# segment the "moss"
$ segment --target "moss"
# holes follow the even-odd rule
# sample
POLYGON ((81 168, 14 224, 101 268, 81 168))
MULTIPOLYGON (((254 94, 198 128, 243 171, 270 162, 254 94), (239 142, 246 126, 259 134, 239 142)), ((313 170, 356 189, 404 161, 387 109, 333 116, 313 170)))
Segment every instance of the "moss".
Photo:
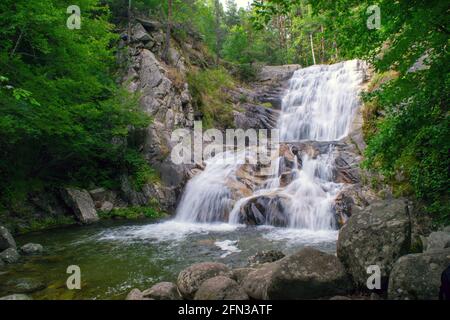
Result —
POLYGON ((74 217, 61 215, 61 216, 44 217, 40 219, 36 218, 27 219, 25 223, 21 223, 16 221, 14 228, 14 233, 22 234, 60 227, 76 224, 76 221, 74 217))
POLYGON ((98 214, 101 219, 138 219, 142 218, 157 219, 167 216, 167 214, 162 210, 160 205, 157 199, 153 198, 148 201, 147 206, 135 206, 123 208, 115 208, 109 212, 101 211, 98 214))

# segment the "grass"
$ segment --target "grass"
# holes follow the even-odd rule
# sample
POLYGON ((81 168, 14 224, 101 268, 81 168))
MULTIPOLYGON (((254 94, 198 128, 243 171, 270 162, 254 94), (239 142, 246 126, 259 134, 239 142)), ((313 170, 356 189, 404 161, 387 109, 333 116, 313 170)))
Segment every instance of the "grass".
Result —
POLYGON ((98 214, 101 219, 124 219, 131 220, 145 218, 154 219, 158 219, 163 217, 167 215, 167 214, 159 210, 153 206, 133 206, 135 207, 119 208, 115 208, 109 212, 101 211, 98 214))

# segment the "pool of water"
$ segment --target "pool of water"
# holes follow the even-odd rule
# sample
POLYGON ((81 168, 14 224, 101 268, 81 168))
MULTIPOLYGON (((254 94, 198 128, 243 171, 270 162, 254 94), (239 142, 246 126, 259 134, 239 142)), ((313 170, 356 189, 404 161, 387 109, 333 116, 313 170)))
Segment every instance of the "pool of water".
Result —
POLYGON ((0 296, 19 292, 34 291, 30 295, 35 299, 123 299, 132 288, 145 289, 160 281, 175 281, 179 271, 196 262, 210 261, 221 262, 233 267, 246 266, 248 257, 261 250, 278 249, 287 254, 292 253, 305 246, 310 246, 329 253, 334 253, 337 236, 337 231, 316 231, 272 228, 274 227, 249 227, 226 224, 198 224, 182 223, 171 220, 158 223, 141 222, 104 222, 89 226, 80 226, 53 230, 21 236, 16 239, 19 246, 29 242, 40 243, 46 248, 44 254, 38 256, 22 257, 20 263, 8 266, 0 270, 0 296), (78 265, 81 270, 81 290, 67 290, 66 281, 69 276, 66 272, 69 265, 78 265))

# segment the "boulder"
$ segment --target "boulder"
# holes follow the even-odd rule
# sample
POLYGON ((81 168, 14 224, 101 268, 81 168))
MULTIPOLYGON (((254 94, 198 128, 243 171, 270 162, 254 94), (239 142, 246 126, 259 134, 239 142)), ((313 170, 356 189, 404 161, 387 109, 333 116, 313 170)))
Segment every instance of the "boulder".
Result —
POLYGON ((135 288, 130 291, 125 299, 126 300, 144 300, 143 295, 143 294, 139 289, 135 288))
POLYGON ((427 238, 425 251, 427 252, 433 250, 438 250, 446 248, 450 248, 450 232, 439 231, 437 232, 432 232, 427 238))
POLYGON ((12 248, 9 248, 0 253, 0 260, 2 260, 6 263, 10 264, 15 263, 20 259, 20 256, 16 249, 12 248))
POLYGON ((235 280, 238 284, 241 284, 246 277, 252 272, 256 270, 255 268, 239 268, 232 270, 231 279, 235 280))
POLYGON ((144 43, 148 42, 152 39, 145 29, 142 24, 138 23, 137 23, 133 26, 132 31, 132 40, 135 42, 140 42, 144 43))
POLYGON ((248 258, 248 260, 250 265, 254 265, 268 263, 274 262, 279 260, 285 257, 285 256, 282 251, 274 250, 269 250, 267 251, 262 251, 248 258))
POLYGON ((312 299, 337 295, 346 293, 352 290, 351 282, 346 273, 344 268, 335 256, 322 252, 312 248, 304 248, 294 255, 288 256, 276 262, 267 264, 249 274, 247 278, 243 281, 243 288, 252 299, 277 300, 282 299, 289 300, 312 299))
POLYGON ((237 282, 227 277, 223 276, 218 276, 209 279, 203 282, 197 291, 195 295, 195 300, 248 300, 248 296, 243 289, 239 286, 237 282))
POLYGON ((33 243, 28 243, 21 247, 20 249, 23 254, 28 255, 39 254, 43 252, 43 246, 39 244, 33 243))
POLYGON ((66 203, 73 211, 76 216, 82 223, 87 224, 95 222, 99 220, 95 207, 94 203, 88 191, 84 190, 80 190, 72 188, 65 188, 62 192, 63 198, 66 203))
POLYGON ((114 207, 114 206, 111 202, 107 201, 104 201, 99 210, 103 212, 107 212, 108 213, 112 211, 114 207))
POLYGON ((389 278, 388 295, 388 299, 415 300, 438 300, 441 282, 441 274, 450 264, 450 248, 435 250, 423 253, 406 255, 397 260, 393 267, 389 278))
POLYGON ((365 287, 368 277, 367 268, 372 265, 378 265, 381 271, 381 279, 382 289, 386 289, 388 277, 394 263, 398 258, 409 252, 411 239, 410 221, 404 200, 399 199, 389 201, 377 202, 361 210, 353 210, 352 215, 340 231, 337 246, 337 255, 349 274, 353 277, 354 282, 360 287, 365 287))
POLYGON ((231 274, 230 269, 225 265, 221 263, 207 262, 203 262, 191 266, 180 272, 177 281, 177 285, 180 292, 184 298, 189 299, 193 299, 196 292, 202 283, 208 279, 218 276, 222 275, 227 276, 231 274))
POLYGON ((11 234, 8 230, 8 229, 2 226, 0 226, 0 252, 9 248, 16 248, 16 244, 11 234))
POLYGON ((270 225, 278 227, 287 227, 289 223, 289 217, 287 213, 288 199, 278 195, 261 195, 253 198, 247 201, 241 208, 239 214, 239 223, 249 225, 270 225))
POLYGON ((176 285, 170 282, 161 282, 142 292, 142 294, 144 298, 148 298, 156 300, 181 300, 182 298, 180 294, 176 285))
POLYGON ((27 295, 23 294, 11 294, 13 295, 3 296, 5 297, 0 297, 0 300, 32 300, 32 298, 27 295))

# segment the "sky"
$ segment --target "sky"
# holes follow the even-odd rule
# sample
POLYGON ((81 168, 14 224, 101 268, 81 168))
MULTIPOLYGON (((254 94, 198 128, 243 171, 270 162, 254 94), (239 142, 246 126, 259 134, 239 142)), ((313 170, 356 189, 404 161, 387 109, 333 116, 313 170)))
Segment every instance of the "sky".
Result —
MULTIPOLYGON (((236 2, 238 6, 239 7, 246 8, 249 2, 252 2, 252 0, 236 0, 236 2)), ((221 1, 225 8, 226 0, 221 0, 221 1)))

